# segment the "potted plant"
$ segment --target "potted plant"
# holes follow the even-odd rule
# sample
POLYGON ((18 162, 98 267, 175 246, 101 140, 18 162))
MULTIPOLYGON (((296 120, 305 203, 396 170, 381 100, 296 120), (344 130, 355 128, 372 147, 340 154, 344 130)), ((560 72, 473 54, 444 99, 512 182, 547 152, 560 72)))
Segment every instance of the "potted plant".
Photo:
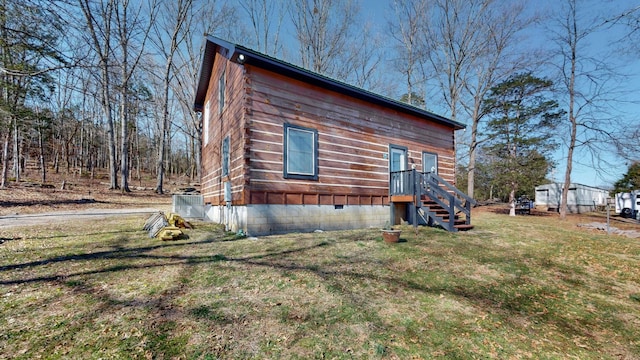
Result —
POLYGON ((388 243, 395 243, 399 242, 400 237, 401 233, 401 230, 397 230, 393 229, 393 228, 388 221, 385 224, 384 228, 382 229, 382 233, 384 241, 388 243))

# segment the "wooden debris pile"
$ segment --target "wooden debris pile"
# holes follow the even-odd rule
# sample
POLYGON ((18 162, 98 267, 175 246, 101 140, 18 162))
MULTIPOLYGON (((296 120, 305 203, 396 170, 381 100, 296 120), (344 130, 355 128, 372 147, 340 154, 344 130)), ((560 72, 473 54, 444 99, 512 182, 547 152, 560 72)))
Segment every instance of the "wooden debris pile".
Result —
POLYGON ((184 234, 182 230, 186 228, 191 229, 192 225, 178 214, 174 213, 169 213, 157 212, 150 216, 146 221, 143 227, 143 230, 147 231, 150 238, 158 238, 162 240, 175 240, 181 238, 184 234))

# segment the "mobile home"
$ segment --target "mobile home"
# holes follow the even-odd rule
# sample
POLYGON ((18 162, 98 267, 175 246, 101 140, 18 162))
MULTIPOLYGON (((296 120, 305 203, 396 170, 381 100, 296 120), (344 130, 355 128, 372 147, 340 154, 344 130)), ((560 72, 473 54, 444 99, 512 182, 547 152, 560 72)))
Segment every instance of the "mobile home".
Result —
MULTIPOLYGON (((568 189, 567 206, 568 213, 582 213, 594 211, 601 207, 606 206, 606 201, 609 195, 607 190, 576 183, 572 183, 568 189)), ((535 187, 535 208, 542 209, 549 211, 559 211, 562 197, 563 183, 552 183, 535 187)))

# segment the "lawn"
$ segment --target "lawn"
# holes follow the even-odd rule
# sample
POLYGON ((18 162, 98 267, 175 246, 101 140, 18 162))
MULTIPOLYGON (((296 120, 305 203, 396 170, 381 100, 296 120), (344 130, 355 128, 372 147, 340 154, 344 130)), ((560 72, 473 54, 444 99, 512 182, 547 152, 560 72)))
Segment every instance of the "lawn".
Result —
POLYGON ((640 241, 581 229, 570 221, 560 222, 556 216, 528 216, 510 217, 484 210, 474 215, 475 230, 454 234, 431 228, 420 228, 417 236, 410 227, 403 228, 403 243, 385 244, 378 229, 268 236, 258 239, 237 238, 213 224, 196 223, 197 228, 188 232, 189 239, 167 242, 147 238, 141 229, 145 218, 134 217, 91 223, 74 223, 0 230, 0 358, 36 358, 279 359, 343 359, 516 358, 640 359, 640 241))

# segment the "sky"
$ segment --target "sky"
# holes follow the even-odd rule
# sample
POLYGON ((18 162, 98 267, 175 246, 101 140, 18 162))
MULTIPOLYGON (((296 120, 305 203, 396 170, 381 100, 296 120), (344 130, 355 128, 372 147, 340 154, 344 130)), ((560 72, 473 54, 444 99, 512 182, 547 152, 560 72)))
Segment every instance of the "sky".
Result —
MULTIPOLYGON (((594 57, 615 68, 618 73, 626 75, 614 80, 613 88, 619 92, 611 96, 623 101, 614 104, 612 109, 602 117, 615 116, 621 121, 636 125, 640 123, 640 64, 638 46, 635 52, 623 54, 626 45, 623 39, 628 29, 621 26, 601 26, 598 31, 588 37, 582 42, 585 55, 594 57)), ((629 161, 606 151, 593 153, 580 149, 575 153, 571 176, 572 182, 592 186, 608 188, 628 171, 629 161)), ((587 20, 598 14, 618 14, 624 9, 640 6, 640 1, 622 0, 590 0, 579 3, 586 5, 581 15, 587 20)), ((390 5, 391 1, 373 0, 367 2, 362 11, 380 24, 386 26, 388 17, 393 15, 390 5)), ((528 40, 524 46, 544 47, 549 45, 550 32, 546 25, 539 25, 531 28, 526 34, 528 40)), ((548 178, 556 182, 563 182, 566 168, 567 147, 563 144, 552 154, 557 165, 548 178)), ((546 14, 555 12, 560 0, 532 0, 527 2, 528 10, 546 14)), ((556 81, 552 71, 544 75, 545 69, 541 69, 542 75, 556 81)), ((446 116, 446 110, 435 111, 446 116)), ((640 154, 635 154, 633 158, 640 160, 640 154)), ((640 40, 640 35, 635 40, 640 40)))
MULTIPOLYGON (((610 81, 607 96, 616 100, 609 103, 610 109, 596 117, 609 118, 616 117, 617 121, 636 125, 639 123, 640 103, 640 43, 628 45, 622 40, 628 29, 621 26, 599 26, 598 31, 581 41, 583 48, 579 50, 586 57, 592 57, 607 65, 615 68, 616 72, 626 75, 610 81)), ((624 175, 630 165, 628 161, 618 156, 612 151, 600 151, 593 153, 578 149, 574 155, 572 175, 572 182, 592 186, 607 188, 624 175)), ((541 23, 530 27, 524 35, 527 39, 521 43, 523 51, 535 49, 548 51, 554 43, 550 40, 552 31, 549 27, 549 18, 559 13, 559 7, 563 0, 524 0, 527 11, 540 15, 541 23)), ((609 18, 627 9, 640 5, 640 0, 579 0, 580 19, 591 19, 597 15, 609 18)), ((361 13, 375 28, 378 32, 388 32, 387 24, 394 15, 392 5, 394 0, 359 0, 361 13)), ((556 183, 564 181, 567 147, 563 144, 552 154, 557 167, 547 177, 556 183)), ((393 65, 388 62, 381 66, 392 71, 384 71, 383 75, 394 83, 398 83, 397 94, 384 94, 398 99, 402 93, 402 83, 390 77, 396 77, 398 73, 393 71, 393 65)), ((548 78, 558 83, 560 79, 552 66, 543 66, 534 70, 534 75, 548 78)), ((448 116, 448 109, 445 103, 438 104, 438 100, 426 98, 429 110, 443 116, 448 116)), ((563 108, 567 109, 566 96, 559 94, 557 99, 563 108)), ((293 37, 293 29, 283 29, 286 35, 293 37)), ((495 0, 507 4, 512 4, 517 0, 495 0)), ((457 134, 459 140, 469 133, 465 133, 457 134)), ((640 154, 633 154, 632 158, 640 160, 640 154)), ((634 40, 640 42, 640 30, 634 40)), ((458 121, 469 124, 465 119, 458 117, 458 121)), ((292 48, 286 48, 291 53, 296 51, 292 48)), ((385 46, 393 45, 389 41, 385 46)), ((464 150, 459 150, 459 154, 463 154, 464 150)))

